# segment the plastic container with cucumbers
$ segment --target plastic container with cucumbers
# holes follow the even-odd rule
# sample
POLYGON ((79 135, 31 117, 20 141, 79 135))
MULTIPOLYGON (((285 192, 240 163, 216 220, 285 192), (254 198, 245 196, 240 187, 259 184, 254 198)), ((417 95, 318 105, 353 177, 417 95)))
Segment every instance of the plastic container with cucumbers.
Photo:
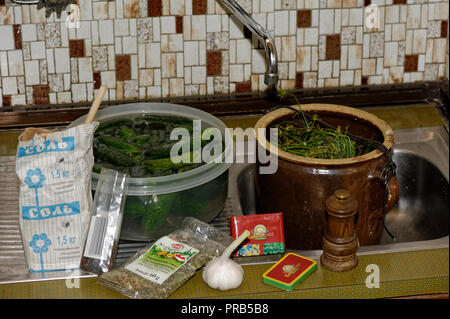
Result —
MULTIPOLYGON (((123 218, 120 238, 125 240, 146 241, 155 240, 175 230, 180 224, 184 217, 191 216, 208 223, 214 219, 223 209, 228 194, 228 170, 231 164, 224 160, 230 158, 233 151, 231 143, 224 143, 220 156, 221 160, 212 160, 192 168, 182 169, 171 175, 146 177, 130 177, 123 218)), ((95 120, 100 122, 100 127, 103 122, 149 115, 176 117, 201 121, 201 129, 218 128, 224 141, 231 141, 230 134, 222 121, 210 114, 200 110, 181 105, 162 103, 133 103, 108 107, 98 111, 95 120), (228 139, 224 138, 228 133, 228 139)), ((133 145, 115 145, 130 157, 135 156, 135 147, 145 147, 150 142, 136 138, 133 145)), ((166 165, 166 158, 147 161, 152 165, 166 165)), ((92 175, 92 189, 95 190, 99 175, 95 170, 92 175)), ((83 116, 72 123, 71 126, 76 125, 84 120, 83 116)), ((122 130, 121 135, 130 136, 135 133, 122 130)), ((106 139, 107 143, 112 141, 106 139)))

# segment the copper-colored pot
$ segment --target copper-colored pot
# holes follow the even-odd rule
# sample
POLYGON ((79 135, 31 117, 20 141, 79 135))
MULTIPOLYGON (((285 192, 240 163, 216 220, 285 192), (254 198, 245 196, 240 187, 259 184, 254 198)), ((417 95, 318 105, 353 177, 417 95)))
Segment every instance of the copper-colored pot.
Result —
MULTIPOLYGON (((356 229, 360 245, 378 244, 382 233, 382 211, 384 188, 379 179, 382 170, 387 162, 386 156, 380 151, 376 150, 355 158, 329 160, 309 158, 292 154, 281 150, 269 142, 267 129, 284 118, 291 116, 294 111, 286 108, 280 108, 263 116, 254 126, 259 147, 278 155, 278 170, 273 174, 257 174, 257 207, 259 213, 274 212, 284 212, 284 218, 286 247, 290 249, 320 249, 322 236, 326 228, 325 200, 338 189, 344 188, 349 190, 359 204, 356 229)), ((348 127, 349 133, 381 142, 392 152, 394 140, 393 130, 384 121, 373 115, 361 110, 341 105, 323 104, 308 104, 300 106, 302 110, 310 114, 318 114, 320 119, 334 126, 348 127)), ((399 181, 394 177, 389 181, 386 208, 387 213, 397 203, 399 196, 399 181)))

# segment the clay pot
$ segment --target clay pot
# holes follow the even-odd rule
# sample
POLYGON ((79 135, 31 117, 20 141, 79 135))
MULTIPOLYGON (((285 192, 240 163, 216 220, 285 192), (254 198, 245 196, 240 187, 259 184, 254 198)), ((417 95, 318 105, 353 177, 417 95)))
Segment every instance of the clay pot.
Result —
MULTIPOLYGON (((283 212, 286 244, 286 248, 305 250, 322 248, 322 236, 326 228, 326 212, 325 201, 338 189, 347 189, 359 203, 359 210, 356 216, 356 231, 360 245, 378 244, 383 230, 382 219, 382 211, 384 188, 379 179, 382 170, 387 162, 387 158, 381 151, 375 150, 361 156, 345 159, 315 159, 296 155, 280 150, 269 142, 267 129, 279 121, 292 115, 295 111, 285 108, 280 108, 263 116, 255 125, 255 131, 259 147, 278 156, 278 170, 273 174, 258 174, 256 183, 257 195, 257 209, 259 213, 283 212)), ((373 115, 361 110, 341 105, 323 104, 307 104, 300 107, 309 114, 317 114, 321 120, 334 126, 348 127, 348 133, 382 142, 392 152, 394 137, 393 131, 385 122, 373 115)), ((400 188, 398 181, 394 176, 388 184, 387 213, 398 202, 400 188)))

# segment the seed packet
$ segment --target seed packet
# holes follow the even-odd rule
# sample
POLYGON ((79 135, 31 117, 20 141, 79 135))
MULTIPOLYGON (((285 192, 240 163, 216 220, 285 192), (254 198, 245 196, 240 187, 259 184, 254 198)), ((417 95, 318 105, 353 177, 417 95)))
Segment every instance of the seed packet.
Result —
POLYGON ((246 256, 264 255, 284 253, 285 249, 283 218, 282 213, 272 213, 270 214, 261 214, 237 216, 233 216, 230 218, 232 235, 234 239, 238 238, 244 230, 248 229, 251 234, 248 241, 246 241, 236 253, 235 257, 246 256))
POLYGON ((20 226, 28 267, 31 272, 41 272, 79 268, 92 206, 91 183, 91 172, 94 164, 94 160, 92 147, 94 131, 98 125, 97 121, 90 124, 84 124, 60 131, 52 132, 48 131, 45 135, 35 134, 26 135, 27 130, 19 138, 16 160, 16 173, 20 181, 19 210, 20 208, 20 226))
POLYGON ((231 237, 212 226, 192 217, 185 217, 179 229, 159 239, 138 252, 121 266, 102 274, 99 278, 99 285, 112 289, 131 298, 144 299, 161 299, 169 296, 191 278, 198 269, 217 256, 221 255, 226 248, 232 241, 231 237))

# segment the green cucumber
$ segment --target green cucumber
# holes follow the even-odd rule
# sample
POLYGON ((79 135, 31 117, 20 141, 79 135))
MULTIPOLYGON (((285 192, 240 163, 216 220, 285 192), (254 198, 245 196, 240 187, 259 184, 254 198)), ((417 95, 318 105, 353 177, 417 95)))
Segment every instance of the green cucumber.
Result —
POLYGON ((129 129, 122 129, 119 133, 119 134, 122 138, 126 138, 127 139, 134 136, 135 134, 135 132, 133 130, 129 129))
POLYGON ((139 149, 134 145, 125 142, 117 138, 110 136, 98 136, 98 141, 103 144, 109 146, 118 150, 124 151, 130 154, 135 154, 139 153, 139 149))
POLYGON ((191 165, 191 163, 185 163, 181 162, 179 163, 175 163, 169 158, 163 158, 159 159, 153 159, 144 161, 144 165, 147 169, 152 170, 159 170, 168 171, 177 170, 183 168, 183 167, 191 165))
POLYGON ((141 135, 134 137, 133 142, 133 143, 139 146, 142 146, 148 143, 149 143, 150 138, 149 135, 141 135))
MULTIPOLYGON (((154 147, 148 150, 143 154, 150 159, 157 159, 170 157, 170 153, 173 146, 177 143, 179 142, 176 141, 171 142, 173 143, 169 143, 158 147, 154 147)), ((189 150, 191 152, 194 148, 194 143, 192 139, 189 143, 189 150)), ((208 142, 203 140, 201 142, 201 147, 204 147, 208 142)), ((183 150, 185 145, 188 144, 188 143, 187 143, 182 146, 181 145, 179 149, 183 150)))
POLYGON ((173 144, 168 144, 161 146, 152 148, 144 153, 146 157, 147 157, 150 159, 157 159, 170 157, 170 151, 173 146, 176 143, 171 143, 173 144))
POLYGON ((146 209, 146 203, 142 201, 142 197, 131 196, 127 196, 124 208, 124 215, 125 217, 134 218, 142 217, 145 213, 146 209))
POLYGON ((195 217, 201 214, 206 211, 208 204, 208 199, 204 198, 201 199, 197 198, 193 198, 188 194, 182 193, 177 201, 174 202, 172 209, 173 213, 178 215, 195 217))
POLYGON ((157 230, 165 221, 171 210, 174 201, 177 197, 177 193, 170 193, 168 194, 153 195, 153 200, 147 205, 145 215, 142 220, 142 228, 147 232, 153 232, 157 230))
MULTIPOLYGON (((185 154, 175 156, 173 159, 170 157, 156 159, 152 159, 144 161, 144 165, 147 169, 152 170, 161 170, 165 171, 169 170, 174 171, 181 169, 185 167, 190 166, 197 164, 198 163, 193 163, 194 152, 190 151, 189 154, 183 153, 185 154), (185 155, 189 156, 190 162, 186 163, 179 161, 179 160, 183 159, 185 155), (175 161, 179 163, 175 163, 175 161)), ((197 156, 202 154, 198 152, 195 152, 197 156)))
POLYGON ((125 126, 132 127, 134 122, 130 119, 120 119, 118 120, 114 120, 105 122, 100 124, 101 125, 97 128, 96 133, 104 133, 109 132, 117 128, 119 128, 125 126))
POLYGON ((131 167, 137 164, 130 155, 108 146, 103 145, 99 145, 96 149, 94 155, 103 161, 120 167, 131 167))

